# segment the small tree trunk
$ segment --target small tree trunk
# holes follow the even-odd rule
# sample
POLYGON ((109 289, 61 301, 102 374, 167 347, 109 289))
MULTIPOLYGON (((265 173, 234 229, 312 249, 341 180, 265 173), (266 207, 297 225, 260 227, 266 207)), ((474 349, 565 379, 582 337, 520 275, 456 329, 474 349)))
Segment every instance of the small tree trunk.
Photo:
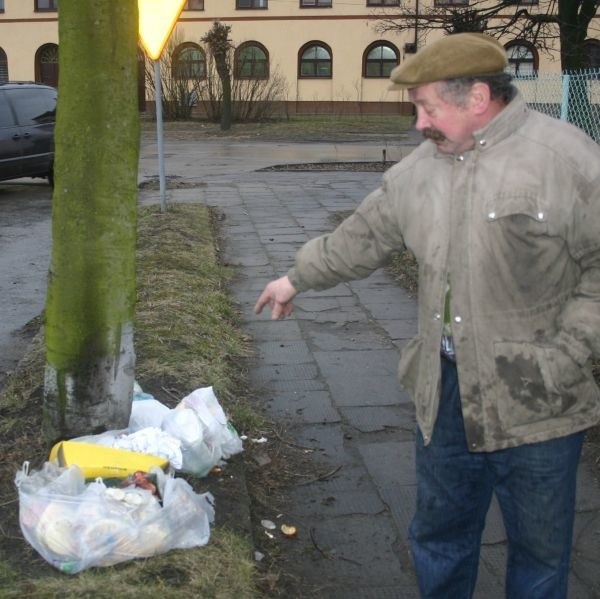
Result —
POLYGON ((138 12, 136 0, 98 0, 89 4, 77 0, 61 0, 59 17, 60 75, 56 130, 55 181, 52 224, 53 243, 46 311, 46 365, 43 431, 48 442, 127 426, 131 406, 134 372, 133 323, 135 300, 135 258, 137 179, 139 144, 139 118, 137 110, 137 60, 138 12))
POLYGON ((224 131, 230 129, 232 124, 232 101, 231 78, 227 63, 226 54, 218 53, 214 55, 216 69, 222 84, 222 94, 223 92, 222 105, 221 121, 220 128, 224 131))

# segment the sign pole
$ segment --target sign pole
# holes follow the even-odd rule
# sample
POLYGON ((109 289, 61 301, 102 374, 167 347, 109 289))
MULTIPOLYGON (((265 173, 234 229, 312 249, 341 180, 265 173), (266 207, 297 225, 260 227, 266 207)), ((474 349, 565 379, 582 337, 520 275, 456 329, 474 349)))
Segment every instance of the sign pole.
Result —
POLYGON ((148 56, 154 63, 155 111, 156 115, 159 170, 160 200, 160 212, 166 212, 166 196, 163 133, 162 93, 160 70, 160 57, 163 49, 177 22, 186 0, 138 0, 139 24, 139 32, 140 40, 148 56))
POLYGON ((165 172, 163 128, 162 101, 161 76, 160 72, 160 59, 154 60, 154 79, 155 95, 157 136, 158 152, 159 174, 160 202, 160 208, 162 214, 166 211, 166 195, 165 172))

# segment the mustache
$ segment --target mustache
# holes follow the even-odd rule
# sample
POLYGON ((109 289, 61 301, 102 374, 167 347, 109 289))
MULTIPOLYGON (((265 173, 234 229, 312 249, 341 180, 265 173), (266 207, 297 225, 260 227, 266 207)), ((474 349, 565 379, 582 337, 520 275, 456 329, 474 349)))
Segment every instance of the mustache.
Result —
POLYGON ((425 128, 422 132, 423 137, 426 139, 430 139, 435 142, 436 141, 444 141, 446 138, 444 134, 440 131, 436 129, 432 128, 425 128))

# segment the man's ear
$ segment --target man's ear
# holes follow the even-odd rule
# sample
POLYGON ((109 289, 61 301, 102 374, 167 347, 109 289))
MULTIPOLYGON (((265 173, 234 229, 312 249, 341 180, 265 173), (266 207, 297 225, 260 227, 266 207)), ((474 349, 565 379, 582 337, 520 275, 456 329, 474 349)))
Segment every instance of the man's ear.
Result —
POLYGON ((475 82, 470 90, 469 99, 469 105, 476 115, 483 115, 489 108, 491 101, 490 89, 488 85, 482 82, 475 82))

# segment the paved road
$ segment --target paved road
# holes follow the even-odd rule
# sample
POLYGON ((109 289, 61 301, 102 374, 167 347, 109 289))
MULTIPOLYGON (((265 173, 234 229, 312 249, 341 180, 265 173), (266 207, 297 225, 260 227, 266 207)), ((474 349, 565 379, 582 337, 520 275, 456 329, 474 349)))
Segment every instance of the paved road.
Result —
POLYGON ((15 182, 0 182, 0 298, 2 298, 2 316, 0 320, 0 384, 6 371, 12 370, 26 349, 30 337, 22 334, 21 329, 32 319, 41 314, 45 302, 46 280, 49 264, 50 239, 51 189, 47 182, 39 180, 25 179, 15 182))

